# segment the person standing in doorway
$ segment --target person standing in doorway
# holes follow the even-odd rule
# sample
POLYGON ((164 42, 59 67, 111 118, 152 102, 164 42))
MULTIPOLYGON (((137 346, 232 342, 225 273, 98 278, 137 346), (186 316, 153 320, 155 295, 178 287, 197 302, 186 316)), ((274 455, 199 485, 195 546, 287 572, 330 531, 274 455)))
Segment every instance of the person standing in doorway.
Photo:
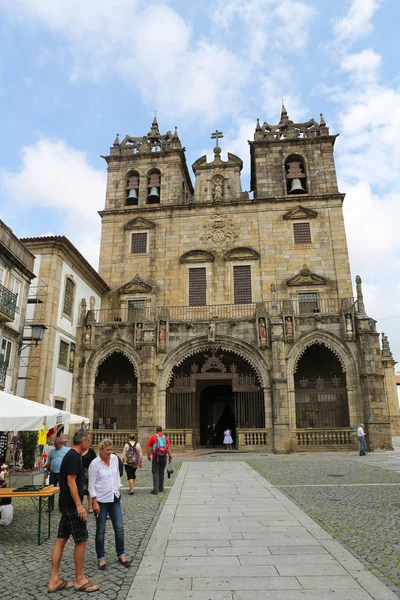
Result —
MULTIPOLYGON (((49 474, 49 484, 55 486, 59 485, 60 473, 60 467, 65 455, 69 452, 70 449, 62 444, 62 441, 60 437, 56 437, 54 441, 54 448, 50 452, 46 466, 46 470, 49 474)), ((54 511, 54 496, 50 496, 48 500, 48 511, 54 511)))
POLYGON ((223 444, 226 445, 228 450, 231 450, 232 448, 233 441, 232 437, 232 433, 228 426, 226 426, 224 433, 224 437, 223 444))
POLYGON ((122 457, 122 461, 124 464, 129 486, 128 494, 133 496, 134 492, 134 488, 136 477, 136 472, 138 468, 142 468, 142 452, 140 444, 136 440, 136 436, 132 433, 129 437, 129 441, 125 445, 123 451, 122 457))
POLYGON ((96 522, 96 532, 95 543, 99 569, 104 571, 107 567, 105 556, 105 535, 107 515, 109 515, 114 529, 116 554, 119 562, 125 567, 130 567, 131 563, 125 556, 124 537, 124 531, 121 506, 120 502, 122 485, 120 476, 118 456, 113 453, 112 439, 104 439, 99 448, 99 454, 91 463, 89 467, 89 494, 92 500, 92 508, 97 517, 96 522))
POLYGON ((83 476, 82 453, 90 444, 90 435, 88 430, 80 430, 75 433, 73 440, 73 446, 64 457, 60 469, 60 483, 59 506, 61 517, 57 537, 52 553, 52 567, 50 579, 48 586, 48 592, 50 593, 74 587, 75 591, 92 592, 98 590, 100 586, 91 582, 85 577, 83 569, 86 546, 88 536, 87 527, 87 514, 82 503, 83 497, 83 476), (60 578, 59 571, 64 548, 71 535, 75 544, 74 554, 75 572, 75 582, 68 582, 60 578))
POLYGON ((357 433, 357 434, 360 446, 359 453, 360 456, 365 456, 367 453, 366 454, 365 434, 364 425, 362 422, 358 428, 357 433))
POLYGON ((150 437, 146 445, 147 447, 147 454, 148 460, 152 462, 153 490, 149 493, 156 495, 160 492, 164 492, 164 477, 167 460, 170 464, 172 460, 171 448, 169 438, 163 434, 162 426, 156 426, 156 433, 150 437))

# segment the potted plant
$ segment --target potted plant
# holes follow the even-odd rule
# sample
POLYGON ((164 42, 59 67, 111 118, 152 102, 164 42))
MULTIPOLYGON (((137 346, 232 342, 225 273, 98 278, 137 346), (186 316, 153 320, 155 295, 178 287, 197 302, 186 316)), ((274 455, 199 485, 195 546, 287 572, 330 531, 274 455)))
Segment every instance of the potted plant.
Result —
POLYGON ((23 462, 22 468, 11 473, 9 477, 9 487, 19 487, 27 485, 44 485, 45 475, 44 470, 39 470, 35 467, 37 447, 37 431, 25 431, 20 433, 20 439, 23 462))

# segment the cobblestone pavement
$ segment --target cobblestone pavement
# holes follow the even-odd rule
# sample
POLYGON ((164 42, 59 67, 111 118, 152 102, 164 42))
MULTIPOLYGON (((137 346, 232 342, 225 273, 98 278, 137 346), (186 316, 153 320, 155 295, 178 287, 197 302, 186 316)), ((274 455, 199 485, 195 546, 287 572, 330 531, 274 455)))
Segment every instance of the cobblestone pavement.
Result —
POLYGON ((329 453, 327 454, 276 456, 253 458, 246 461, 269 481, 284 493, 346 548, 400 597, 400 540, 399 523, 400 501, 400 474, 391 470, 387 470, 389 460, 397 471, 394 456, 378 454, 361 457, 329 453))
MULTIPOLYGON (((106 534, 106 550, 109 566, 105 572, 98 571, 94 546, 95 520, 94 515, 89 515, 88 525, 89 533, 85 564, 85 574, 93 581, 101 584, 101 591, 93 593, 90 597, 99 600, 125 600, 140 562, 142 555, 156 523, 167 493, 153 496, 149 493, 152 488, 150 465, 146 462, 142 470, 138 472, 137 482, 134 497, 127 494, 128 489, 123 489, 122 505, 127 556, 133 558, 132 568, 127 569, 118 563, 116 559, 112 526, 108 522, 106 534)), ((37 546, 37 514, 31 500, 17 497, 13 502, 15 509, 15 519, 9 527, 0 527, 0 562, 2 566, 1 581, 1 600, 21 599, 25 600, 42 598, 46 594, 51 564, 51 552, 58 528, 59 514, 56 509, 51 516, 52 523, 50 539, 41 546, 37 546)), ((73 550, 73 542, 68 542, 64 552, 60 573, 61 577, 70 581, 74 579, 73 550)), ((57 593, 56 597, 82 598, 82 594, 69 591, 57 593)), ((174 478, 170 481, 166 479, 167 486, 172 485, 179 467, 178 463, 174 462, 174 478)), ((122 484, 127 485, 125 473, 122 484)))

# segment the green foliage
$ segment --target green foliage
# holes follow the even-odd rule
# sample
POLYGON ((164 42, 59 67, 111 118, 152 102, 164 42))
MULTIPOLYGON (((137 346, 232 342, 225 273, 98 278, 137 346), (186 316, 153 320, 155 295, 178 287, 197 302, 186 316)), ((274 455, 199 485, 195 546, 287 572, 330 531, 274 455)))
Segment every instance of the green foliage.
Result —
POLYGON ((23 458, 23 469, 31 469, 34 467, 36 455, 37 445, 37 431, 25 431, 20 433, 21 447, 23 458))

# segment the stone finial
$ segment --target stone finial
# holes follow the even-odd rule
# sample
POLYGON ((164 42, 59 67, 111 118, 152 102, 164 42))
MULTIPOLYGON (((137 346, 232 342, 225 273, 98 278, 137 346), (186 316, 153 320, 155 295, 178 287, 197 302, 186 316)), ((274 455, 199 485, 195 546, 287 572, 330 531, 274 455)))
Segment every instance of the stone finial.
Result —
POLYGON ((358 274, 356 277, 357 304, 357 312, 360 314, 365 314, 365 308, 362 290, 362 282, 361 278, 358 274))
POLYGON ((326 123, 323 117, 323 113, 320 113, 320 126, 322 127, 326 127, 326 123))
POLYGON ((113 146, 116 147, 120 145, 119 134, 118 132, 116 135, 116 137, 113 143, 113 146))
POLYGON ((382 357, 391 358, 392 358, 392 354, 387 336, 382 332, 381 335, 381 342, 382 348, 381 353, 382 357))
POLYGON ((260 123, 259 118, 257 118, 256 127, 255 131, 256 130, 257 131, 261 131, 261 127, 260 123))
POLYGON ((176 125, 175 127, 173 137, 176 138, 180 137, 178 135, 178 129, 176 125))
POLYGON ((283 100, 282 102, 282 107, 281 114, 280 123, 287 123, 288 121, 289 120, 287 111, 284 105, 283 100))

